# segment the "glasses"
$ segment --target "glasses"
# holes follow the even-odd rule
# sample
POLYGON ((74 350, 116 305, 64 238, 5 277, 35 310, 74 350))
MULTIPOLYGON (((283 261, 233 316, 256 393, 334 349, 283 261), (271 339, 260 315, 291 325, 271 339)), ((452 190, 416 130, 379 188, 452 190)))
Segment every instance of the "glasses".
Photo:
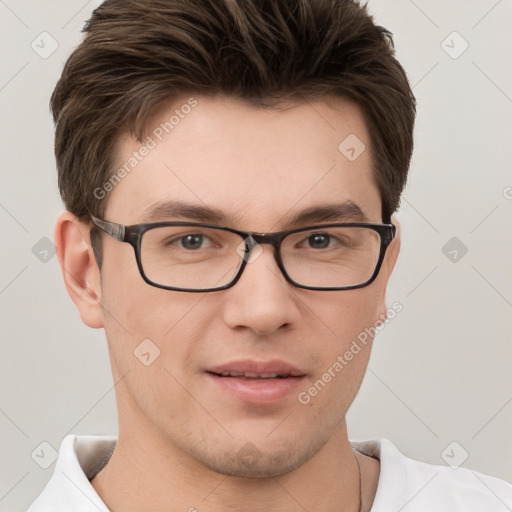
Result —
POLYGON ((138 268, 144 281, 153 286, 169 290, 192 292, 206 292, 223 290, 232 287, 240 278, 247 264, 252 262, 262 251, 260 244, 271 244, 275 249, 275 259, 286 280, 296 287, 312 290, 347 290, 365 287, 374 281, 381 267, 386 250, 395 235, 396 229, 393 224, 344 223, 336 224, 325 224, 266 234, 244 232, 222 226, 191 222, 164 222, 137 224, 127 226, 103 220, 92 216, 92 220, 95 225, 118 241, 128 243, 134 248, 138 268))

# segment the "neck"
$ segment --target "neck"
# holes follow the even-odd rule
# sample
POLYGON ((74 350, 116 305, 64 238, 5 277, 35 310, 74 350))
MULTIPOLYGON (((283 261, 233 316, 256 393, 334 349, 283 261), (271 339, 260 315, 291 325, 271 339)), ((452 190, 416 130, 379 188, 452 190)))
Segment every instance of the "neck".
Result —
POLYGON ((349 443, 345 420, 341 421, 325 444, 311 457, 291 471, 272 477, 247 477, 222 474, 208 467, 190 452, 186 451, 161 430, 128 400, 121 400, 118 405, 119 421, 119 435, 115 449, 108 463, 90 483, 110 510, 121 510, 125 512, 152 512, 158 510, 173 512, 235 512, 251 510, 251 512, 302 512, 309 509, 318 512, 365 512, 370 509, 378 482, 379 468, 378 461, 354 451, 349 443))
POLYGON ((115 450, 107 466, 90 482, 109 509, 127 512, 143 512, 157 510, 200 512, 266 511, 287 512, 310 510, 321 512, 356 512, 360 510, 360 466, 362 477, 362 510, 369 510, 374 496, 378 479, 378 471, 375 479, 375 460, 353 451, 346 435, 346 428, 341 427, 316 455, 294 471, 278 477, 266 478, 246 478, 223 475, 204 467, 153 432, 136 435, 131 428, 129 437, 121 430, 115 450))

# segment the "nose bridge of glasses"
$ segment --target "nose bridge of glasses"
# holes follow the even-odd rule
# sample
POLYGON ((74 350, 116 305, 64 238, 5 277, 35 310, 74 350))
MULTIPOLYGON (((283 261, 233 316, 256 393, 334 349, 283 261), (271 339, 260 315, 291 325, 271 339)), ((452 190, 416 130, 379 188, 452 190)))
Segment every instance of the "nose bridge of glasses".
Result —
POLYGON ((251 249, 258 244, 268 244, 273 246, 277 249, 283 237, 282 234, 278 233, 263 234, 261 233, 248 233, 248 237, 245 240, 248 244, 251 249))
POLYGON ((281 240, 284 238, 281 233, 274 233, 266 234, 250 232, 246 232, 244 240, 245 249, 240 249, 244 252, 238 252, 244 261, 242 264, 242 268, 244 268, 246 263, 253 263, 255 260, 260 258, 260 256, 263 252, 263 245, 265 244, 273 246, 274 250, 271 257, 275 260, 275 264, 284 272, 281 261, 281 257, 279 253, 279 248, 281 240))

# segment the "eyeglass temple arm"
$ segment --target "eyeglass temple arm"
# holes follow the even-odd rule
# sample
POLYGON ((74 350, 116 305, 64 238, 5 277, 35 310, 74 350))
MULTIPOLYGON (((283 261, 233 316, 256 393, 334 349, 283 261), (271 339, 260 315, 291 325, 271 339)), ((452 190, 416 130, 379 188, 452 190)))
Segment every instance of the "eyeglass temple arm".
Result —
POLYGON ((90 215, 95 225, 111 236, 115 239, 121 242, 125 240, 125 226, 100 219, 92 215, 90 215))
POLYGON ((389 237, 389 243, 395 238, 396 234, 396 226, 390 222, 389 224, 391 225, 391 233, 389 237))

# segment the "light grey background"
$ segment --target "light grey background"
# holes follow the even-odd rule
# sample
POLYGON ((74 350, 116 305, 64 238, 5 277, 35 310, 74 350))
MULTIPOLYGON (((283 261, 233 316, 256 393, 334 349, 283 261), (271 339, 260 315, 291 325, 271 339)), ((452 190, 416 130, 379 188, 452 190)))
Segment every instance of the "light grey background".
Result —
MULTIPOLYGON (((369 4, 378 22, 394 32, 398 56, 408 72, 418 100, 416 148, 410 177, 399 216, 402 224, 402 252, 389 289, 389 305, 398 300, 404 308, 377 336, 367 376, 348 418, 350 439, 390 438, 407 455, 430 463, 445 464, 442 453, 460 461, 469 454, 462 466, 512 481, 512 375, 511 369, 512 295, 512 122, 512 0, 374 0, 369 4), (455 245, 443 246, 455 236, 455 245), (462 243, 468 251, 462 256, 462 243)), ((103 330, 92 330, 83 325, 64 287, 56 257, 44 252, 53 236, 53 222, 63 208, 58 194, 53 149, 53 127, 47 103, 66 58, 81 38, 80 29, 98 2, 78 0, 0 0, 0 30, 2 61, 0 70, 1 146, 0 220, 2 241, 0 276, 1 340, 0 432, 0 511, 24 510, 36 497, 53 471, 54 463, 44 470, 30 456, 45 441, 57 450, 65 434, 117 434, 114 391, 103 330), (32 41, 40 53, 50 52, 52 43, 45 31, 58 43, 57 51, 43 59, 31 46, 32 41)))

